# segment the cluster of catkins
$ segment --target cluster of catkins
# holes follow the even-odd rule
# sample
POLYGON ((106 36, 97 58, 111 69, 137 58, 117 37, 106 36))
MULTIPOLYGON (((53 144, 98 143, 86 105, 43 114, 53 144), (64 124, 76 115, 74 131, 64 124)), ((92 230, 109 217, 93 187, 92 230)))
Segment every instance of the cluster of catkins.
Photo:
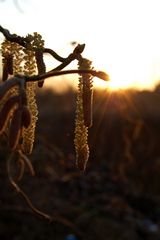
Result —
MULTIPOLYGON (((3 65, 2 82, 0 86, 0 134, 6 134, 8 138, 9 145, 12 151, 20 150, 26 154, 30 154, 32 151, 34 139, 36 122, 38 113, 35 96, 37 84, 36 82, 25 82, 25 77, 20 76, 28 76, 35 75, 38 71, 38 74, 42 74, 46 71, 45 66, 43 59, 43 54, 44 42, 41 36, 37 32, 32 35, 27 35, 28 44, 26 48, 23 47, 16 43, 5 40, 1 45, 3 61, 3 65)), ((40 87, 43 85, 43 81, 37 83, 40 87)))
MULTIPOLYGON (((38 33, 34 33, 33 35, 27 35, 26 39, 28 43, 25 47, 23 47, 16 43, 6 40, 2 43, 3 71, 2 79, 3 81, 0 85, 0 134, 6 133, 11 151, 21 151, 25 154, 31 154, 33 147, 37 116, 38 112, 35 97, 37 82, 25 82, 25 76, 31 76, 38 73, 40 75, 46 72, 46 69, 43 58, 44 48, 44 42, 38 33)), ((89 149, 87 141, 88 135, 88 129, 92 124, 92 74, 83 74, 79 76, 77 100, 76 118, 75 129, 75 137, 74 141, 76 153, 76 159, 77 167, 81 170, 85 170, 89 155, 89 149)), ((78 65, 78 70, 92 70, 91 61, 80 56, 79 58, 78 65)), ((37 86, 42 87, 44 81, 39 81, 37 86)))

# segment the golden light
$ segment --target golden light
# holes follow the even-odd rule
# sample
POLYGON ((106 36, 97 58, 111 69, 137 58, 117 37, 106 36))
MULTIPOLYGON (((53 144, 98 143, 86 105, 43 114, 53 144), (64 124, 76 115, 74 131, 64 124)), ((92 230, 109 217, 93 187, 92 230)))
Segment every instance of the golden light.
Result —
MULTIPOLYGON (((93 61, 93 65, 94 69, 107 72, 110 76, 110 82, 106 82, 94 78, 94 86, 101 88, 105 88, 113 90, 119 89, 134 88, 144 89, 145 88, 152 88, 160 78, 160 37, 159 24, 160 20, 159 7, 159 0, 101 0, 92 2, 84 0, 79 1, 78 10, 74 0, 65 1, 63 0, 47 1, 46 5, 43 1, 29 1, 22 1, 22 7, 24 7, 24 13, 19 13, 11 1, 5 1, 1 6, 1 24, 12 32, 23 35, 37 31, 42 34, 45 41, 46 46, 55 50, 62 56, 66 57, 72 52, 73 48, 70 43, 74 41, 81 44, 85 43, 86 45, 83 56, 93 61), (6 11, 10 17, 6 19, 6 11), (21 24, 18 23, 21 18, 21 24), (50 25, 52 21, 53 26, 50 25)), ((73 69, 71 64, 70 68, 73 69)))
POLYGON ((96 88, 103 89, 107 89, 109 85, 109 83, 105 81, 101 80, 97 78, 94 78, 93 86, 96 88))
POLYGON ((159 68, 160 61, 160 57, 158 64, 158 59, 154 61, 155 57, 153 53, 157 51, 156 50, 157 46, 153 46, 152 49, 148 50, 146 55, 147 47, 142 48, 140 45, 135 46, 138 50, 135 54, 133 49, 128 52, 128 48, 123 47, 123 50, 118 48, 115 55, 108 51, 107 59, 103 47, 99 46, 99 51, 96 51, 92 58, 94 59, 93 64, 95 69, 102 70, 106 72, 110 77, 110 81, 106 83, 100 80, 96 79, 95 86, 101 88, 109 88, 110 90, 114 90, 132 88, 140 89, 153 88, 156 83, 159 79, 160 75, 160 66, 159 68))

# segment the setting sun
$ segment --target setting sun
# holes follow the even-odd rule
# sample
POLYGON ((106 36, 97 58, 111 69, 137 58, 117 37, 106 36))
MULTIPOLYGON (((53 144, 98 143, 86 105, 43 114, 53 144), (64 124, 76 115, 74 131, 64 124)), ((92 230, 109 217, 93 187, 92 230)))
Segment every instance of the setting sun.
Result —
MULTIPOLYGON (((66 57, 73 49, 72 41, 82 44, 85 43, 86 45, 83 56, 93 61, 93 69, 106 71, 110 77, 110 82, 105 83, 95 78, 95 86, 113 89, 134 88, 144 89, 145 88, 153 88, 160 78, 160 39, 159 24, 160 20, 159 7, 159 0, 107 0, 101 0, 92 2, 83 0, 79 1, 78 11, 74 0, 70 0, 66 1, 62 0, 52 1, 40 1, 22 0, 20 4, 21 11, 14 6, 14 1, 5 1, 1 3, 0 18, 1 24, 12 32, 23 35, 36 31, 42 34, 45 41, 45 46, 55 50, 60 55, 66 57), (6 19, 6 10, 10 17, 6 19)), ((52 68, 57 65, 51 61, 52 68)), ((76 64, 69 68, 77 68, 76 64)))

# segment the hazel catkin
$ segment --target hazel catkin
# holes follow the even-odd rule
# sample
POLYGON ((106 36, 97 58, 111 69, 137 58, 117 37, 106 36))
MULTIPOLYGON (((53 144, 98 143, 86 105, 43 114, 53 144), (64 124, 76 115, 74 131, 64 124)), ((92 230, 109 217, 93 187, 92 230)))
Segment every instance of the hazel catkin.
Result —
POLYGON ((83 105, 84 119, 84 123, 86 127, 90 128, 92 125, 92 110, 93 112, 92 108, 93 94, 92 88, 91 90, 90 86, 89 88, 85 82, 83 84, 83 105))
POLYGON ((75 135, 74 142, 76 154, 76 164, 79 170, 84 171, 88 160, 89 154, 89 149, 87 141, 88 133, 88 128, 85 126, 84 121, 83 102, 83 96, 82 98, 83 90, 83 85, 81 75, 79 78, 78 88, 77 99, 76 105, 77 103, 76 110, 75 129, 75 135))
MULTIPOLYGON (((83 74, 79 77, 81 77, 82 83, 82 100, 83 108, 84 122, 85 126, 89 128, 90 127, 92 126, 92 110, 93 92, 93 82, 91 74, 83 74)), ((92 69, 92 65, 91 67, 92 62, 89 60, 85 58, 81 58, 78 64, 79 64, 78 68, 81 70, 83 69, 90 70, 92 69)))

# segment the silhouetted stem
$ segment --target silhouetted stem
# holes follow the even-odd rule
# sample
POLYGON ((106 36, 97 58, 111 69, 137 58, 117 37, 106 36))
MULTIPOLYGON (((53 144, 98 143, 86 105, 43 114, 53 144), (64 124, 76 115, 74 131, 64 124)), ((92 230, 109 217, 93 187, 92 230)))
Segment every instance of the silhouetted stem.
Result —
POLYGON ((35 207, 33 205, 30 199, 27 195, 19 186, 14 180, 11 173, 11 162, 14 156, 14 153, 11 153, 7 161, 7 171, 9 179, 9 180, 11 184, 17 192, 18 193, 23 197, 30 208, 33 212, 50 221, 52 220, 51 216, 41 211, 35 207))
MULTIPOLYGON (((52 49, 46 48, 42 49, 44 53, 48 53, 57 60, 63 63, 64 61, 65 63, 64 67, 68 65, 71 61, 75 60, 77 57, 78 59, 78 55, 82 53, 84 49, 85 45, 85 44, 80 45, 80 44, 74 48, 72 55, 73 55, 71 59, 70 56, 70 55, 66 58, 64 58, 59 55, 54 51, 52 49), (68 64, 68 62, 67 60, 69 58, 70 60, 68 64)), ((30 42, 27 38, 19 36, 15 35, 17 34, 12 34, 8 31, 10 30, 4 29, 0 24, 0 31, 8 41, 17 43, 23 47, 27 49, 27 47, 30 42)), ((32 47, 28 48, 32 51, 34 51, 38 49, 36 48, 30 48, 32 47)))
POLYGON ((76 70, 71 70, 55 71, 51 71, 41 75, 31 76, 27 76, 25 77, 26 81, 26 82, 35 81, 44 80, 42 79, 47 78, 57 76, 69 74, 90 74, 101 79, 105 81, 108 81, 109 79, 109 77, 105 72, 93 70, 89 70, 83 69, 85 70, 74 69, 76 70))
POLYGON ((81 54, 83 51, 85 47, 85 44, 80 44, 74 49, 73 53, 72 53, 66 58, 64 58, 64 61, 58 66, 50 71, 50 72, 55 71, 59 71, 66 67, 68 65, 73 61, 76 59, 78 60, 81 56, 81 54))
MULTIPOLYGON (((105 72, 92 70, 69 70, 59 71, 61 70, 68 65, 74 60, 79 58, 85 47, 85 44, 78 44, 70 55, 66 58, 64 58, 60 56, 55 52, 52 50, 48 48, 46 48, 42 49, 44 53, 48 53, 50 54, 56 59, 61 62, 62 62, 60 65, 48 72, 40 75, 32 76, 22 76, 20 77, 25 78, 26 81, 38 81, 43 80, 46 78, 63 75, 68 74, 90 74, 101 79, 105 81, 109 81, 109 77, 105 72)), ((26 38, 15 35, 17 34, 12 34, 6 29, 4 29, 1 25, 0 27, 0 31, 5 37, 9 41, 17 43, 27 49, 28 43, 29 45, 29 40, 26 38)), ((35 51, 38 49, 36 48, 30 48, 30 50, 35 51)))

